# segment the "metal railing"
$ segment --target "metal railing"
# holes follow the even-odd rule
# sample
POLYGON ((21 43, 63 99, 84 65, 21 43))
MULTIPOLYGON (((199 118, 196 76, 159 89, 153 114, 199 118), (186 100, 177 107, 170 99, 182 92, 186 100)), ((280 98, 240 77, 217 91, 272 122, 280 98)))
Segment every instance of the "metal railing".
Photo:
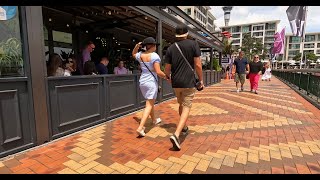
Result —
POLYGON ((276 76, 282 80, 288 83, 294 87, 298 89, 304 94, 315 100, 319 105, 320 103, 320 71, 318 70, 274 70, 273 69, 272 74, 276 76))

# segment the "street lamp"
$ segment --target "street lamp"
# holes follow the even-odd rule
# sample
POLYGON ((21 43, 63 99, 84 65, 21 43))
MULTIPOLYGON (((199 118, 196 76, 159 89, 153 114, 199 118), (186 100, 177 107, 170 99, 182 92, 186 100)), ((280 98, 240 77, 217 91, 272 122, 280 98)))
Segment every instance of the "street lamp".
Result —
POLYGON ((226 6, 222 7, 222 8, 224 12, 224 14, 225 26, 228 26, 230 18, 231 11, 233 7, 234 6, 226 6))

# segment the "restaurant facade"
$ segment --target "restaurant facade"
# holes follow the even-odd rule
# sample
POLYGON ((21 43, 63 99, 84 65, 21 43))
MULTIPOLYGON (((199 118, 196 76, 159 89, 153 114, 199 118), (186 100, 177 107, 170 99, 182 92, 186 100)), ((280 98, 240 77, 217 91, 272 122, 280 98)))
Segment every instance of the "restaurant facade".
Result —
MULTIPOLYGON (((135 44, 150 36, 154 37, 160 44, 157 48, 157 53, 163 58, 166 48, 174 42, 174 29, 182 18, 189 27, 189 35, 199 43, 200 47, 210 53, 210 65, 215 53, 221 65, 222 42, 216 37, 212 35, 201 25, 175 6, 64 6, 55 7, 35 6, 0 6, 0 158, 16 153, 29 148, 49 142, 56 139, 133 112, 144 107, 145 101, 139 90, 139 79, 140 75, 130 56, 132 50, 135 44), (84 75, 64 77, 47 77, 47 62, 49 54, 57 53, 63 56, 70 53, 79 54, 86 41, 93 41, 97 47, 91 57, 97 59, 102 56, 107 56, 110 61, 110 70, 114 67, 117 59, 125 60, 131 73, 124 75, 84 75), (204 32, 208 36, 203 36, 204 32)), ((211 85, 221 81, 221 74, 211 67, 203 72, 205 86, 211 85)), ((170 84, 166 81, 159 80, 159 84, 163 87, 158 97, 157 103, 173 98, 174 94, 170 84)))

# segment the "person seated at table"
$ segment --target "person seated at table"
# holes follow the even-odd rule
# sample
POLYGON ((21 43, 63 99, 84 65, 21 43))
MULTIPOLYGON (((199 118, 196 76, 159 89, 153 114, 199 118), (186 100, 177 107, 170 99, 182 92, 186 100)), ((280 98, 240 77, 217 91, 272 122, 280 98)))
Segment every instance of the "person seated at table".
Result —
POLYGON ((84 65, 84 74, 87 75, 97 75, 98 73, 96 69, 95 64, 93 61, 87 61, 84 65))
POLYGON ((124 67, 124 62, 121 60, 120 60, 117 67, 114 68, 114 74, 120 75, 123 74, 128 74, 128 70, 124 67))
POLYGON ((48 64, 47 73, 48 76, 64 76, 64 74, 65 70, 62 67, 62 60, 60 56, 58 54, 54 53, 49 56, 49 60, 48 64))
POLYGON ((69 56, 65 62, 64 67, 65 70, 64 75, 65 76, 69 76, 74 75, 77 66, 76 61, 74 57, 75 56, 70 56, 70 58, 69 56))
POLYGON ((108 74, 108 70, 107 66, 109 63, 109 61, 107 57, 103 57, 99 60, 101 61, 96 65, 96 69, 99 74, 108 74))

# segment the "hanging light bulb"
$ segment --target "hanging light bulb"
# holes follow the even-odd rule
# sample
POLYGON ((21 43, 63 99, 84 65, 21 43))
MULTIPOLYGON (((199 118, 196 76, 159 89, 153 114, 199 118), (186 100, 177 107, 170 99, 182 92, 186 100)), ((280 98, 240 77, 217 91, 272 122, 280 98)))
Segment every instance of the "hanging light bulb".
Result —
POLYGON ((49 18, 49 22, 53 21, 51 20, 53 19, 49 18))
POLYGON ((68 27, 69 27, 69 24, 65 25, 68 27))
POLYGON ((146 15, 145 17, 146 21, 148 18, 146 15))
POLYGON ((115 37, 112 38, 115 39, 115 37))
POLYGON ((88 33, 88 30, 86 30, 86 33, 88 33))
POLYGON ((109 10, 108 15, 111 15, 111 11, 110 12, 109 10))

